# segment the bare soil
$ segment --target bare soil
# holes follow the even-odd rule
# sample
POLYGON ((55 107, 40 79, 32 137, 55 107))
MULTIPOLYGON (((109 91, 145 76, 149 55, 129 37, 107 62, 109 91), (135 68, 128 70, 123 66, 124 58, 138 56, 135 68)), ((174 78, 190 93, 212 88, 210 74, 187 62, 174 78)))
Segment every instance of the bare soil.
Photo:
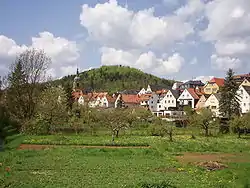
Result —
POLYGON ((176 156, 176 158, 179 162, 184 163, 194 163, 211 162, 211 161, 219 163, 222 162, 248 162, 250 161, 250 157, 249 155, 240 153, 241 154, 223 153, 213 153, 209 154, 199 153, 191 153, 187 152, 180 156, 176 156))
POLYGON ((123 148, 127 149, 132 148, 136 148, 140 149, 145 148, 150 148, 150 146, 91 146, 75 145, 47 145, 31 144, 21 144, 18 148, 18 150, 41 150, 49 148, 53 148, 64 147, 62 146, 66 147, 81 148, 110 148, 110 149, 115 148, 113 149, 123 148))

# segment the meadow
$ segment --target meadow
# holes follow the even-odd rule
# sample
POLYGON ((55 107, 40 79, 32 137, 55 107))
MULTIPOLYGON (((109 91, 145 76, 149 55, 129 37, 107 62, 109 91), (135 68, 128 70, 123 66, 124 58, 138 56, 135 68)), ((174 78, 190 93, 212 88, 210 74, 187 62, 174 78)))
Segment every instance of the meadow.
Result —
POLYGON ((133 188, 140 187, 162 187, 203 187, 222 187, 237 188, 250 187, 250 141, 247 136, 239 139, 234 135, 223 135, 216 137, 210 137, 196 136, 196 139, 191 139, 190 135, 181 133, 174 136, 174 142, 169 142, 167 137, 123 135, 115 139, 115 146, 149 146, 149 148, 76 148, 75 145, 82 146, 111 146, 111 138, 109 135, 93 136, 83 134, 75 135, 57 135, 35 136, 20 135, 9 147, 7 151, 0 153, 0 183, 1 187, 13 187, 17 188, 36 187, 38 188, 43 187, 101 187, 129 187, 133 188), (31 144, 59 145, 59 147, 52 148, 50 147, 39 150, 22 150, 17 148, 22 144, 31 144), (208 161, 217 162, 222 165, 219 169, 210 169, 200 163, 208 161))

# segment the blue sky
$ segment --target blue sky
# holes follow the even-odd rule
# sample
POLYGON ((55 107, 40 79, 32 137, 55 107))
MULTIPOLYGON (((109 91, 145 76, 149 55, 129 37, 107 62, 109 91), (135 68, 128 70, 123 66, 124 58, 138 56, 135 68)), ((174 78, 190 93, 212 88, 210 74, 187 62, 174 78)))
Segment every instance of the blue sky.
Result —
POLYGON ((18 54, 31 47, 43 49, 53 59, 48 72, 54 77, 59 77, 74 73, 77 66, 82 70, 103 65, 121 64, 135 67, 161 77, 183 80, 201 76, 223 76, 228 68, 234 68, 237 73, 249 72, 250 42, 250 1, 244 0, 172 0, 83 0, 59 1, 60 0, 26 1, 2 0, 0 4, 0 74, 6 74, 9 66, 18 54))

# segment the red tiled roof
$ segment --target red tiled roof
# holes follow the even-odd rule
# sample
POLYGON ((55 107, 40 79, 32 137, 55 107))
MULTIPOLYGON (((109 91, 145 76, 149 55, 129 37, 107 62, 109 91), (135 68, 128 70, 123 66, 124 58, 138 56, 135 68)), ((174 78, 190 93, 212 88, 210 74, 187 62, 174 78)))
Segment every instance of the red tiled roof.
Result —
POLYGON ((215 83, 220 87, 224 85, 224 79, 222 78, 214 78, 212 79, 208 82, 215 83))
POLYGON ((114 103, 116 101, 116 97, 113 97, 109 95, 106 95, 106 97, 108 101, 109 102, 114 103))
POLYGON ((188 91, 194 99, 199 99, 199 97, 195 89, 193 88, 189 88, 187 89, 188 91))
POLYGON ((140 99, 138 95, 134 95, 130 94, 126 95, 128 94, 122 94, 122 99, 124 102, 125 103, 132 103, 136 104, 140 103, 140 99))
POLYGON ((152 95, 153 94, 143 94, 145 95, 140 95, 139 98, 140 101, 148 101, 152 95))

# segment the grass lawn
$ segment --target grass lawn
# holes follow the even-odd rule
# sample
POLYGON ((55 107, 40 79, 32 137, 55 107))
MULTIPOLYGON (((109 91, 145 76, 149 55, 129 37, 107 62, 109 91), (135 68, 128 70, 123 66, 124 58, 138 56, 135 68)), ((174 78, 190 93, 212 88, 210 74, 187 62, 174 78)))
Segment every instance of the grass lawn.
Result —
MULTIPOLYGON (((174 138, 175 142, 171 143, 166 138, 154 137, 142 137, 134 136, 117 138, 117 143, 122 145, 145 144, 149 144, 152 148, 144 149, 83 149, 64 146, 57 148, 51 148, 33 151, 29 150, 10 150, 0 154, 0 163, 2 163, 0 170, 0 187, 30 188, 49 187, 61 188, 62 187, 91 187, 132 187, 171 187, 214 188, 221 187, 230 188, 250 186, 250 139, 237 139, 236 136, 226 136, 215 138, 209 138, 199 137, 193 141, 190 136, 180 135, 174 138), (205 157, 200 158, 196 152, 206 152, 207 160, 218 160, 227 167, 220 170, 210 171, 198 166, 195 162, 201 162, 205 157), (216 158, 218 152, 226 156, 216 158), (9 175, 6 171, 6 167, 10 167, 9 175), (191 158, 192 154, 196 154, 191 158)), ((96 137, 76 135, 72 136, 26 136, 22 138, 22 143, 49 144, 64 144, 105 145, 104 143, 110 143, 110 137, 103 136, 96 137)))

